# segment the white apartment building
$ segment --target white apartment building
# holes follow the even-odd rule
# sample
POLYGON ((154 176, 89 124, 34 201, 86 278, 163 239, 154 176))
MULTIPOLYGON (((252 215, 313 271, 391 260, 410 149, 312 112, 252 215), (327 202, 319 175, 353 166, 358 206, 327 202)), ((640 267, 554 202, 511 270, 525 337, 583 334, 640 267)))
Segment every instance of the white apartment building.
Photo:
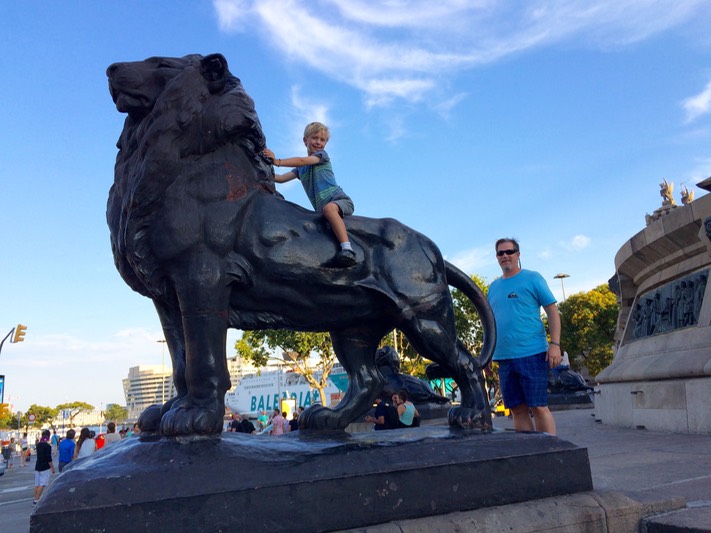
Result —
POLYGON ((122 380, 128 413, 128 418, 135 421, 147 407, 156 404, 161 404, 176 395, 171 368, 165 368, 160 365, 141 365, 129 368, 128 377, 122 380))
MULTIPOLYGON (((155 404, 161 404, 173 397, 176 393, 172 377, 172 368, 164 368, 160 365, 142 365, 129 368, 128 377, 122 380, 128 413, 128 418, 135 421, 145 408, 155 404)), ((250 362, 243 361, 239 356, 226 359, 231 382, 231 389, 237 385, 242 376, 258 371, 250 362)))

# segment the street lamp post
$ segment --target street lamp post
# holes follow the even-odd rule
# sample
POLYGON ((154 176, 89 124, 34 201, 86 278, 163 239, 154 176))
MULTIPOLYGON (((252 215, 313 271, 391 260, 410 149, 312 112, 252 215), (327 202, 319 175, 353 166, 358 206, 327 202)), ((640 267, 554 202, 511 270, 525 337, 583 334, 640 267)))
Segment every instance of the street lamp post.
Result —
POLYGON ((164 404, 165 402, 165 372, 164 353, 166 341, 165 339, 155 341, 162 344, 162 371, 161 375, 162 389, 162 398, 161 403, 164 404))
POLYGON ((554 279, 560 279, 563 296, 563 299, 565 302, 566 298, 563 280, 565 278, 570 277, 570 275, 564 273, 560 273, 555 276, 554 275, 554 279))

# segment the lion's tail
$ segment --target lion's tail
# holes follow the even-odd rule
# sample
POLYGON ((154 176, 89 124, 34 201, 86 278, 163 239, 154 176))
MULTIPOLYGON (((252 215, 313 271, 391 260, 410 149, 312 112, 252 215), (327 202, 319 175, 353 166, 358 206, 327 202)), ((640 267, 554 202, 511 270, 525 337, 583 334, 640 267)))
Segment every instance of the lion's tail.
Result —
POLYGON ((459 290, 469 298, 476 309, 482 324, 483 332, 483 344, 481 352, 478 356, 474 355, 478 360, 482 368, 489 364, 493 355, 496 342, 496 327, 493 312, 485 296, 482 291, 470 277, 451 263, 445 261, 445 269, 448 284, 459 290))

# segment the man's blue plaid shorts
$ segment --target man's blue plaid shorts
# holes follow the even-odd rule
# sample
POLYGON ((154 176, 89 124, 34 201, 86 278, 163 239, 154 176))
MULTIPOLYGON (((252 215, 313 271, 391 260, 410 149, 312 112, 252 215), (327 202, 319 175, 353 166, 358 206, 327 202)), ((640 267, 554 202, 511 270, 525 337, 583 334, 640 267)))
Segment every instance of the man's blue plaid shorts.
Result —
POLYGON ((549 365, 546 359, 546 351, 532 356, 520 358, 498 360, 501 392, 505 407, 510 409, 522 404, 532 407, 546 406, 548 402, 547 388, 549 381, 549 365))

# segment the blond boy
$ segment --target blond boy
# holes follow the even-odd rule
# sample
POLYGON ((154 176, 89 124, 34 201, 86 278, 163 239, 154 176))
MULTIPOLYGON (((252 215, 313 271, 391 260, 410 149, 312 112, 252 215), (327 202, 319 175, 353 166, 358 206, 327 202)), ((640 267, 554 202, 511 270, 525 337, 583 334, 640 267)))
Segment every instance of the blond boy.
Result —
POLYGON ((265 147, 263 154, 271 159, 276 167, 294 167, 284 174, 275 174, 275 182, 284 183, 297 178, 301 181, 303 187, 315 211, 322 214, 330 225, 340 245, 340 249, 335 258, 336 265, 343 267, 350 267, 356 264, 357 260, 349 239, 343 217, 350 215, 354 212, 354 206, 351 199, 336 182, 330 159, 324 148, 331 137, 328 128, 320 122, 312 122, 305 127, 303 141, 307 149, 307 156, 278 159, 271 150, 265 147))

